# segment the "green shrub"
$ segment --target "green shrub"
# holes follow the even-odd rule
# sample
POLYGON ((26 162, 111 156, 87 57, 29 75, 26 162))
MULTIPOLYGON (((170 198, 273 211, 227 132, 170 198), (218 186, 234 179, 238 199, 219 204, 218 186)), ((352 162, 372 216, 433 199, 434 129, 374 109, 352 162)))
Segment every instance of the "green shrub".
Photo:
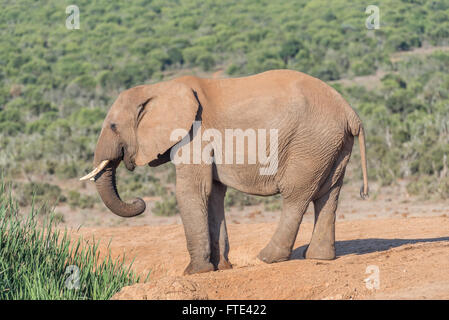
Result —
POLYGON ((203 53, 205 50, 204 48, 200 47, 189 47, 185 49, 184 49, 182 53, 183 56, 187 62, 191 64, 195 64, 197 61, 198 57, 200 57, 203 53))
POLYGON ((18 189, 19 196, 18 201, 21 206, 27 206, 32 204, 31 202, 33 198, 36 205, 41 205, 46 204, 49 206, 54 206, 58 201, 63 202, 67 199, 63 196, 61 188, 59 186, 46 183, 33 182, 29 183, 18 185, 18 189))
POLYGON ((153 214, 157 215, 158 216, 171 216, 176 214, 179 212, 177 206, 176 198, 175 195, 171 194, 167 196, 163 196, 161 200, 156 202, 153 209, 152 210, 153 214))
POLYGON ((57 114, 58 110, 58 109, 49 102, 47 101, 38 101, 40 102, 35 102, 29 105, 28 107, 32 115, 37 116, 38 116, 43 113, 47 113, 57 114))
POLYGON ((362 76, 369 75, 375 73, 376 69, 376 65, 374 63, 370 63, 364 60, 360 60, 362 61, 356 61, 352 64, 351 68, 355 75, 358 76, 362 76))
POLYGON ((286 64, 289 59, 290 59, 295 57, 300 50, 304 47, 303 43, 297 39, 290 39, 288 40, 282 44, 279 54, 282 59, 283 59, 286 64))
POLYGON ((58 164, 55 171, 56 175, 60 178, 65 179, 75 178, 79 176, 78 170, 79 166, 75 163, 71 162, 73 163, 66 163, 58 164))
POLYGON ((85 195, 80 194, 77 190, 72 190, 68 192, 67 201, 67 202, 72 209, 78 208, 85 209, 89 208, 93 208, 96 201, 96 197, 85 195))
POLYGON ((21 123, 9 122, 2 122, 4 123, 0 123, 0 133, 1 133, 8 136, 15 136, 21 132, 23 128, 23 126, 21 123))
POLYGON ((225 206, 225 208, 228 208, 236 206, 240 209, 242 209, 246 206, 255 205, 259 204, 263 202, 263 198, 246 194, 242 192, 236 190, 232 188, 228 188, 225 198, 224 202, 225 206))
POLYGON ((131 269, 131 265, 125 266, 125 257, 113 259, 110 253, 100 260, 98 241, 92 245, 85 245, 81 238, 73 242, 68 233, 56 228, 58 217, 53 215, 40 224, 37 219, 39 212, 32 208, 28 217, 23 217, 19 214, 17 205, 2 181, 0 185, 0 300, 50 300, 61 299, 66 300, 109 299, 123 287, 139 282, 140 278, 131 269))
POLYGON ((419 178, 415 178, 408 182, 406 187, 409 194, 417 196, 421 199, 449 199, 449 177, 445 177, 437 179, 435 176, 425 176, 423 175, 419 178))
POLYGON ((264 203, 264 209, 267 211, 278 211, 282 210, 282 200, 279 194, 274 196, 272 196, 265 198, 264 203))
POLYGON ((312 72, 313 75, 325 81, 329 81, 336 80, 340 78, 340 76, 337 65, 333 62, 329 61, 324 62, 322 65, 315 68, 312 72))
POLYGON ((214 67, 215 63, 215 61, 212 55, 208 53, 201 53, 196 59, 196 61, 204 71, 208 71, 212 69, 214 67))
POLYGON ((242 66, 238 65, 233 63, 234 64, 232 64, 226 69, 226 73, 229 75, 235 75, 239 74, 240 70, 241 70, 242 66))

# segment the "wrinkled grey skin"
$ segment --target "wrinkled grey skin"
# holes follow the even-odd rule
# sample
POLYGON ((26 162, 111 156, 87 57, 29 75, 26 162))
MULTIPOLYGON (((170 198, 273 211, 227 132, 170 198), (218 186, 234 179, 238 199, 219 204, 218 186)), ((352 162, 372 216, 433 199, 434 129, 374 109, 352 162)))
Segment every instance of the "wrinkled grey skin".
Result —
MULTIPOLYGON (((354 136, 359 136, 364 180, 361 196, 366 197, 368 192, 363 126, 357 114, 335 90, 317 79, 295 71, 275 70, 249 77, 232 79, 202 79, 194 77, 185 77, 152 85, 139 86, 122 92, 107 114, 96 148, 94 166, 105 160, 110 160, 109 164, 96 178, 97 189, 105 205, 113 212, 124 217, 132 217, 145 211, 145 203, 139 198, 127 203, 120 199, 115 184, 115 171, 120 162, 124 162, 127 169, 133 170, 137 164, 155 166, 169 161, 171 148, 182 138, 172 142, 169 138, 171 130, 178 128, 190 130, 195 119, 201 121, 202 132, 210 128, 217 129, 225 138, 225 129, 278 129, 278 169, 273 175, 261 175, 259 169, 263 166, 258 162, 254 164, 180 164, 176 166, 176 195, 183 223, 191 261, 185 270, 185 274, 232 268, 228 258, 229 246, 223 204, 227 186, 250 194, 267 196, 281 193, 283 200, 283 208, 278 226, 270 241, 258 256, 263 262, 272 263, 289 259, 303 215, 311 201, 315 205, 315 226, 310 244, 305 254, 305 258, 322 259, 335 259, 335 213, 346 167, 352 151, 354 136)), ((219 150, 214 150, 216 157, 219 150)), ((192 137, 196 134, 190 131, 192 137)))

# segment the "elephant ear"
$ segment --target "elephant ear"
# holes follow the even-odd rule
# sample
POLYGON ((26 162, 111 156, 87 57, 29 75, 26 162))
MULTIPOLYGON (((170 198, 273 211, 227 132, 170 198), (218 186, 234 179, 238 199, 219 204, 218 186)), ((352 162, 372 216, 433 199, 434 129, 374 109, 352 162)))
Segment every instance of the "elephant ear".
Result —
POLYGON ((198 112, 199 104, 195 93, 190 87, 183 83, 175 82, 168 82, 159 84, 153 97, 145 107, 144 115, 142 117, 137 126, 137 138, 138 148, 135 161, 137 165, 144 165, 154 160, 161 156, 170 148, 180 141, 184 137, 175 136, 176 140, 172 140, 171 136, 174 130, 181 129, 187 132, 190 130, 198 112))

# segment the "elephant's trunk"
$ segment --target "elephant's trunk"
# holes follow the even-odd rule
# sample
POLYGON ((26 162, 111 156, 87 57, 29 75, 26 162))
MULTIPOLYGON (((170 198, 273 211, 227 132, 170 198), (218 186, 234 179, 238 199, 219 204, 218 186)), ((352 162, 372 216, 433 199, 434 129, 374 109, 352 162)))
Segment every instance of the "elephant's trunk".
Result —
POLYGON ((120 160, 114 160, 109 162, 107 166, 97 175, 95 182, 97 190, 104 204, 114 213, 122 217, 134 217, 144 212, 146 207, 145 203, 141 198, 137 198, 128 203, 122 201, 118 193, 116 185, 116 169, 120 162, 120 160))

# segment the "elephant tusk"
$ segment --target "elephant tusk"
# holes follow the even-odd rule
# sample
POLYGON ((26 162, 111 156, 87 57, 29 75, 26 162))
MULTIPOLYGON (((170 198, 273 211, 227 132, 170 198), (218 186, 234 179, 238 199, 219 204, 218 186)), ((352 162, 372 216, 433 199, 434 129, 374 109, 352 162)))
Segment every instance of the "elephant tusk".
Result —
POLYGON ((94 177, 100 172, 104 169, 109 162, 109 160, 105 160, 101 162, 93 171, 86 175, 81 178, 80 177, 80 181, 91 179, 89 180, 95 180, 94 177))

